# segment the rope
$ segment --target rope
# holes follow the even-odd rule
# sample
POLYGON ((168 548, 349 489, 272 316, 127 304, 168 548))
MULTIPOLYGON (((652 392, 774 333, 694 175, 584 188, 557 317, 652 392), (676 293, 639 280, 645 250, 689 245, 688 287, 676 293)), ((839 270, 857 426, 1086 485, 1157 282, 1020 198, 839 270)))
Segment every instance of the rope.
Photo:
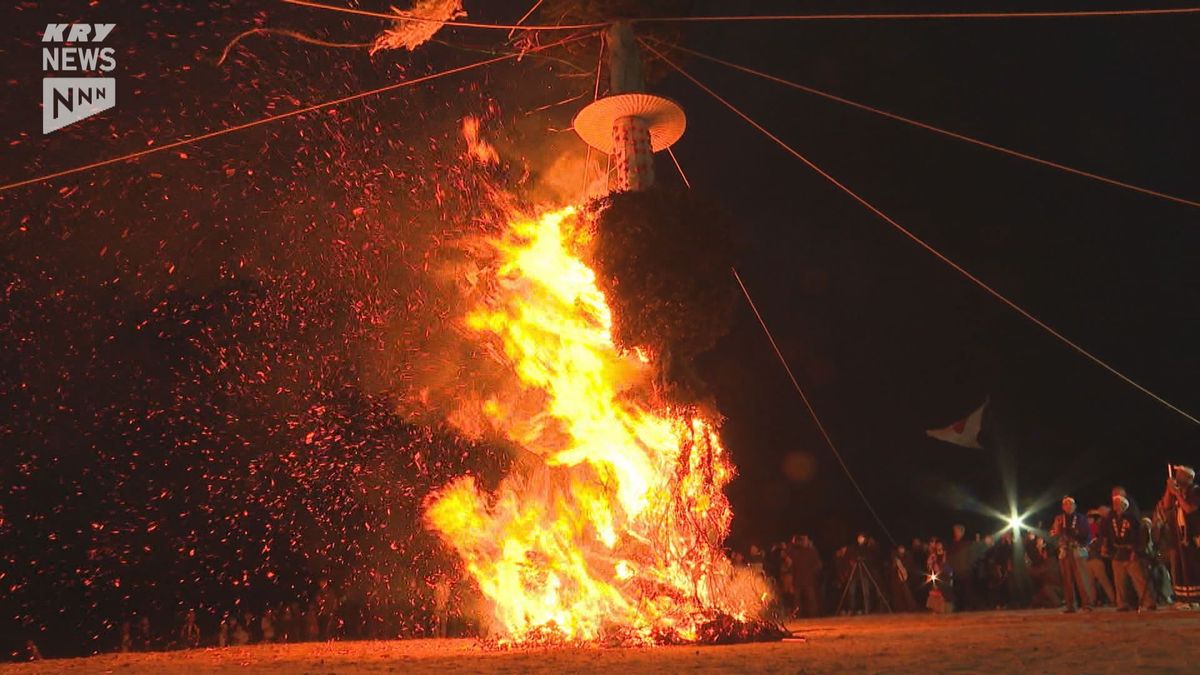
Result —
MULTIPOLYGON (((530 8, 520 19, 518 19, 515 25, 520 26, 543 4, 544 0, 536 0, 534 4, 530 8)), ((510 30, 507 36, 510 40, 518 28, 515 27, 510 30)))
POLYGON ((666 149, 680 175, 683 182, 689 190, 691 187, 690 182, 684 172, 671 147, 669 145, 666 149))
POLYGON ((678 72, 810 168, 931 254, 995 298, 1085 357, 1144 394, 1195 424, 1200 425, 1200 419, 1178 407, 1135 381, 1073 341, 992 287, 946 256, 832 176, 714 91, 688 73, 648 43, 642 41, 643 45, 678 72))
MULTIPOLYGON (((680 46, 670 46, 674 49, 811 94, 916 127, 1007 155, 1118 187, 1185 205, 1200 208, 1200 202, 1150 189, 1076 168, 988 142, 877 108, 747 67, 680 46)), ((661 46, 667 46, 661 40, 653 40, 661 46)))
MULTIPOLYGON (((511 52, 499 51, 479 46, 466 45, 435 38, 430 38, 429 42, 467 53, 491 55, 504 55, 511 52)), ((560 64, 582 75, 590 74, 590 70, 582 70, 574 62, 545 53, 534 53, 526 52, 526 56, 542 59, 548 62, 560 64)), ((568 78, 571 75, 563 75, 568 78)))
POLYGON ((865 13, 786 15, 730 16, 651 17, 630 20, 639 23, 664 22, 735 22, 758 21, 818 21, 841 20, 920 20, 943 19, 1006 19, 1029 18, 1064 18, 1175 15, 1200 13, 1200 7, 1182 8, 1061 11, 978 12, 904 13, 865 13))
POLYGON ((735 268, 731 268, 733 275, 755 316, 768 339, 775 353, 825 441, 864 503, 889 540, 895 545, 899 545, 890 532, 876 511, 853 475, 805 392, 799 383, 752 298, 746 286, 735 268))
POLYGON ((549 48, 577 40, 587 36, 575 36, 567 39, 521 52, 512 53, 366 91, 233 126, 205 133, 199 136, 179 140, 165 144, 75 167, 6 184, 0 185, 1 192, 139 158, 152 154, 191 144, 254 127, 394 90, 411 86, 507 60, 518 58, 527 53, 549 48))
MULTIPOLYGON (((816 21, 849 20, 908 20, 1062 18, 1175 15, 1200 13, 1200 7, 1182 8, 1061 11, 908 13, 869 13, 835 14, 699 16, 633 18, 628 20, 637 23, 694 22, 816 21)), ((285 3, 343 13, 397 21, 433 22, 447 26, 507 30, 511 33, 519 30, 536 31, 592 29, 606 27, 610 22, 570 25, 495 24, 439 20, 421 17, 375 12, 346 7, 327 5, 306 0, 281 0, 285 3)))
POLYGON ((384 19, 392 21, 409 21, 441 24, 448 27, 495 29, 513 31, 544 31, 567 30, 580 30, 602 28, 607 26, 608 22, 570 25, 532 25, 510 24, 494 24, 454 21, 443 21, 429 18, 391 13, 375 12, 346 7, 327 5, 306 0, 282 0, 284 3, 342 13, 384 19))
POLYGON ((265 28, 254 28, 246 31, 233 38, 225 47, 216 63, 218 66, 222 65, 235 45, 248 36, 258 34, 273 34, 292 38, 307 43, 330 48, 364 48, 369 47, 374 43, 343 43, 331 42, 311 37, 301 33, 287 29, 265 28))
MULTIPOLYGON (((598 35, 600 38, 600 46, 596 71, 593 96, 594 103, 598 98, 602 73, 603 59, 606 41, 602 33, 598 35)), ((584 167, 583 166, 582 193, 582 201, 587 201, 589 180, 590 163, 592 155, 593 149, 591 145, 587 144, 584 167)))

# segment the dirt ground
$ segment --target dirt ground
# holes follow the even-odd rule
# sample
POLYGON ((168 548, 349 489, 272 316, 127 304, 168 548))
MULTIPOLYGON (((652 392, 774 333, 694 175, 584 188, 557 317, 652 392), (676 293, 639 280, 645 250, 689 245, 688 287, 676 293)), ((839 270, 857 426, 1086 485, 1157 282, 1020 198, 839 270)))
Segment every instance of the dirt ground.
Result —
POLYGON ((1101 672, 1200 673, 1200 612, 1163 610, 1142 615, 1103 610, 1090 614, 1065 615, 1048 611, 971 613, 948 616, 908 615, 823 619, 790 624, 806 640, 736 646, 484 651, 471 640, 430 640, 288 644, 141 654, 114 654, 85 658, 0 666, 1 674, 64 673, 185 673, 189 675, 212 673, 513 673, 545 672, 688 673, 731 672, 815 673, 838 672, 1082 673, 1101 672))

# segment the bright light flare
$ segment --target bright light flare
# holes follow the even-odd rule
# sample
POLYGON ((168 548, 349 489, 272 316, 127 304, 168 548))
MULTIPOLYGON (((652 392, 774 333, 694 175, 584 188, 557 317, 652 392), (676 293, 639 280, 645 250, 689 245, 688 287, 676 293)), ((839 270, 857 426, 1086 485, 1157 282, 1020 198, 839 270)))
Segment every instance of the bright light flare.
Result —
POLYGON ((1024 516, 1018 515, 1015 513, 1006 518, 1007 527, 1014 532, 1019 532, 1023 530, 1028 529, 1024 521, 1024 516))

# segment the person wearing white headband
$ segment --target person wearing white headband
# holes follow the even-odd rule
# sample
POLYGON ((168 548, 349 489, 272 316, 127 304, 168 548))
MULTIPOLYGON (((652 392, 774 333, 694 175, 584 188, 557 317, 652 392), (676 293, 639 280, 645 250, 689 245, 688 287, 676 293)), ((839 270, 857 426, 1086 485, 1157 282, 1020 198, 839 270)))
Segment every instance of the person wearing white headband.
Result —
POLYGON ((1073 497, 1067 496, 1062 499, 1062 512, 1056 518, 1050 531, 1051 536, 1056 538, 1059 548, 1059 558, 1064 596, 1067 613, 1074 613, 1076 590, 1081 609, 1086 612, 1092 611, 1089 589, 1091 581, 1086 565, 1087 553, 1087 545, 1091 538, 1089 524, 1085 515, 1076 509, 1076 502, 1073 497))
POLYGON ((1139 611, 1156 609, 1156 605, 1153 590, 1149 588, 1147 571, 1141 554, 1146 551, 1148 534, 1135 514, 1129 512, 1130 502, 1124 495, 1114 494, 1112 498, 1112 510, 1101 524, 1100 531, 1106 548, 1112 552, 1112 565, 1114 574, 1117 611, 1124 612, 1133 610, 1127 588, 1131 581, 1136 594, 1139 611))
POLYGON ((1176 536, 1172 537, 1174 545, 1168 554, 1172 567, 1171 571, 1176 607, 1187 608, 1200 606, 1200 525, 1200 489, 1195 484, 1195 470, 1190 467, 1179 465, 1171 467, 1171 476, 1167 481, 1165 492, 1157 508, 1160 517, 1176 536))

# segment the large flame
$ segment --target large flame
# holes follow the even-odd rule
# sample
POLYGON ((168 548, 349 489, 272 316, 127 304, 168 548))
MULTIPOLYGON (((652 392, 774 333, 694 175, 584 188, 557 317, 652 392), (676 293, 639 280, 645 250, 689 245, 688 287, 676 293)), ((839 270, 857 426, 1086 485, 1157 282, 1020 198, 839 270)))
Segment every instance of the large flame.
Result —
POLYGON ((494 427, 528 452, 494 493, 485 493, 472 477, 460 478, 432 496, 426 514, 429 523, 459 554, 492 608, 495 635, 503 642, 522 643, 539 640, 649 642, 695 640, 701 625, 719 613, 740 618, 757 612, 764 600, 763 585, 724 558, 721 548, 733 513, 723 492, 734 471, 712 422, 690 409, 673 409, 655 402, 646 355, 621 353, 612 343, 610 310, 585 260, 590 238, 574 207, 532 217, 513 213, 503 232, 485 243, 495 259, 475 285, 487 290, 462 322, 519 378, 521 395, 492 396, 481 406, 494 427))

